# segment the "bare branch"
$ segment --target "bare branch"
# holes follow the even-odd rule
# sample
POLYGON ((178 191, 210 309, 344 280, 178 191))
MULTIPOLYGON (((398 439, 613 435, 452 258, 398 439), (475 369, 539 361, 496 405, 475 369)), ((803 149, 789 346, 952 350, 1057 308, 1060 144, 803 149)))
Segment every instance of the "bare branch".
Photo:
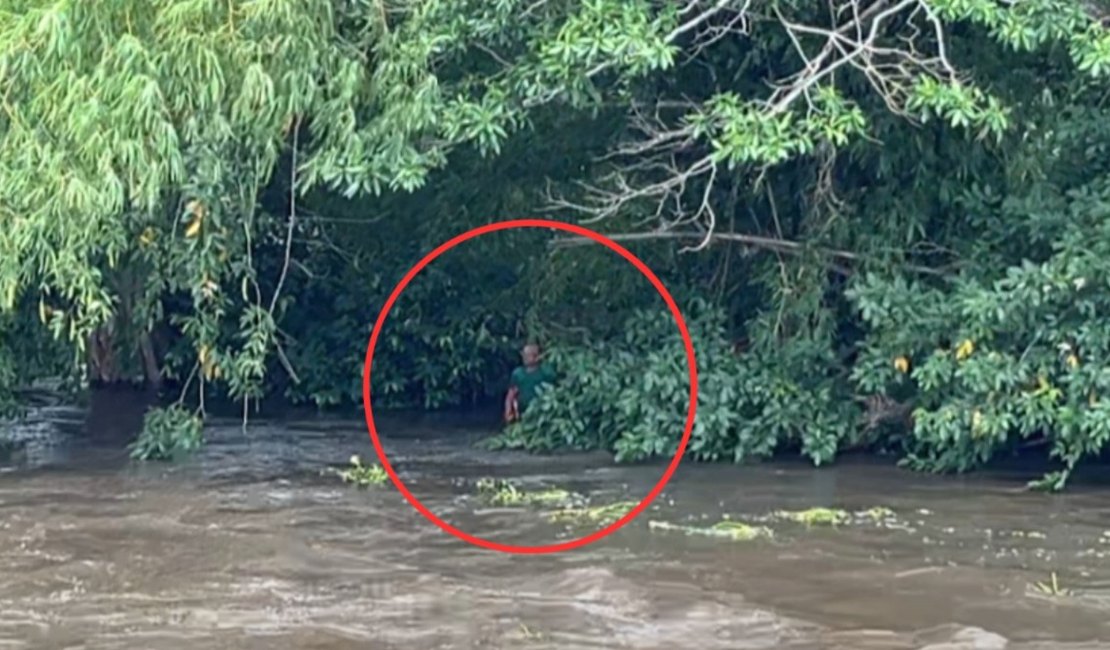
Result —
MULTIPOLYGON (((703 49, 725 37, 746 37, 753 20, 783 30, 802 65, 797 71, 773 84, 767 98, 759 102, 761 109, 771 116, 792 111, 802 101, 801 112, 818 110, 813 91, 833 79, 838 71, 848 69, 860 72, 893 113, 905 115, 905 106, 916 80, 923 76, 952 81, 958 80, 956 70, 949 60, 943 27, 927 0, 829 0, 829 25, 807 24, 787 16, 775 5, 770 16, 755 16, 749 0, 718 1, 690 0, 679 10, 684 22, 667 37, 668 43, 683 35, 693 37, 683 48, 695 58, 703 49), (821 44, 816 52, 808 50, 815 36, 821 44)), ((708 244, 718 219, 713 204, 713 189, 721 175, 711 147, 688 119, 698 112, 698 104, 691 102, 669 102, 665 108, 686 109, 681 115, 665 114, 662 102, 652 109, 634 105, 629 124, 635 135, 599 159, 615 167, 597 186, 581 186, 584 196, 580 201, 550 198, 552 208, 569 209, 593 222, 621 213, 643 201, 654 205, 652 215, 665 231, 691 224, 705 234, 696 251, 708 244)), ((835 208, 835 197, 832 191, 832 156, 823 153, 817 199, 835 208)))
MULTIPOLYGON (((298 116, 292 124, 292 135, 293 139, 289 198, 290 202, 283 263, 279 278, 270 301, 268 312, 272 319, 291 264, 293 239, 297 221, 297 199, 296 194, 298 185, 297 172, 299 145, 300 118, 298 116)), ((300 384, 300 379, 288 359, 280 342, 275 337, 274 341, 279 361, 295 384, 300 384)), ((246 424, 246 402, 244 398, 244 427, 246 424)))
MULTIPOLYGON (((737 243, 753 248, 791 254, 800 254, 810 249, 799 242, 739 233, 714 233, 706 234, 694 232, 656 231, 654 232, 609 234, 605 237, 616 242, 629 242, 674 239, 704 239, 709 242, 718 241, 737 243)), ((863 257, 853 252, 833 249, 812 249, 828 257, 852 263, 858 263, 864 261, 863 257)), ((594 243, 590 238, 574 236, 555 238, 548 244, 553 248, 562 248, 587 245, 594 243)), ((911 265, 904 265, 905 270, 937 277, 947 277, 947 273, 941 269, 911 265)))
POLYGON ((479 42, 475 44, 476 48, 485 53, 502 66, 507 69, 513 65, 496 52, 487 46, 479 42))

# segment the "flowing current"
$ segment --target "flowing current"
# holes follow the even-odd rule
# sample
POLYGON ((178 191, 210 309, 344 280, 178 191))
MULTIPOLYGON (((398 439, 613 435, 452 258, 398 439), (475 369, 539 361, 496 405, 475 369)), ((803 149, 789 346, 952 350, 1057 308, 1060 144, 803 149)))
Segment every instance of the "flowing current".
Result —
MULTIPOLYGON (((138 427, 141 410, 124 397, 99 397, 88 411, 48 408, 18 430, 29 439, 24 450, 0 465, 0 649, 389 649, 540 648, 940 650, 1110 648, 1110 488, 1079 486, 1057 497, 1023 492, 1025 476, 927 477, 873 462, 846 461, 816 470, 800 462, 744 466, 683 464, 653 507, 615 535, 581 549, 554 555, 509 555, 468 546, 427 521, 390 485, 362 490, 320 470, 343 465, 354 452, 371 462, 376 458, 361 419, 309 417, 216 423, 207 430, 208 444, 198 456, 177 464, 131 463, 123 446, 138 427), (773 538, 739 542, 650 529, 650 520, 689 525, 822 506, 854 511, 883 506, 895 514, 886 525, 855 523, 833 527, 775 524, 773 538)), ((512 544, 537 545, 580 536, 594 529, 552 523, 534 508, 492 508, 473 498, 475 479, 486 476, 578 491, 599 503, 641 499, 661 476, 663 465, 614 466, 605 455, 538 456, 477 451, 471 443, 493 430, 490 422, 459 416, 391 416, 378 422, 391 461, 411 491, 438 516, 476 536, 512 544)))

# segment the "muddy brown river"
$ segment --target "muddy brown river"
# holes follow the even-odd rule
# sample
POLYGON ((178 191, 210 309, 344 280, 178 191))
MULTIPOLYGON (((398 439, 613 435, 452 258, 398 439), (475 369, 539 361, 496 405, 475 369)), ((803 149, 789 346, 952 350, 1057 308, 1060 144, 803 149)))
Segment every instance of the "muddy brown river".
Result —
MULTIPOLYGON (((344 464, 352 453, 375 459, 362 420, 310 417, 255 422, 245 431, 231 419, 209 427, 207 448, 193 459, 175 465, 130 463, 121 445, 137 426, 137 416, 116 405, 95 407, 93 416, 55 411, 53 426, 65 435, 0 467, 0 649, 316 649, 613 648, 923 650, 1110 648, 1110 488, 1082 486, 1058 496, 1023 493, 1023 476, 927 477, 874 462, 847 461, 823 470, 792 462, 743 467, 683 464, 653 508, 617 533, 585 548, 555 555, 513 556, 471 547, 424 520, 391 485, 359 490, 320 470, 344 464), (650 529, 650 520, 689 525, 817 506, 859 510, 880 506, 894 511, 893 519, 831 526, 775 522, 773 538, 733 541, 650 529), (1055 571, 1059 590, 1051 595, 1035 584, 1049 584, 1055 571)), ((473 481, 486 475, 513 480, 524 486, 559 486, 589 495, 595 502, 639 500, 659 478, 663 465, 616 466, 597 454, 547 457, 477 451, 471 443, 491 431, 489 424, 462 417, 383 417, 379 426, 393 463, 416 497, 445 520, 475 535, 508 543, 534 545, 580 536, 590 530, 551 522, 535 508, 493 508, 474 498, 473 481)))

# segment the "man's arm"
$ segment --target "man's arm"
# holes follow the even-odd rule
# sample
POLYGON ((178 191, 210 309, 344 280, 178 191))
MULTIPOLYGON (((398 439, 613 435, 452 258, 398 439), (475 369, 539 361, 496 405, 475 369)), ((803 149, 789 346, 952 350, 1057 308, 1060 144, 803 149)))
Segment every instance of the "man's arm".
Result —
POLYGON ((515 370, 510 377, 509 386, 506 393, 504 405, 504 412, 503 416, 506 423, 510 423, 519 418, 519 412, 518 401, 519 389, 517 385, 516 376, 517 374, 515 370))
POLYGON ((515 387, 510 387, 506 394, 504 406, 504 412, 503 416, 505 423, 510 423, 519 418, 517 396, 518 392, 515 387))

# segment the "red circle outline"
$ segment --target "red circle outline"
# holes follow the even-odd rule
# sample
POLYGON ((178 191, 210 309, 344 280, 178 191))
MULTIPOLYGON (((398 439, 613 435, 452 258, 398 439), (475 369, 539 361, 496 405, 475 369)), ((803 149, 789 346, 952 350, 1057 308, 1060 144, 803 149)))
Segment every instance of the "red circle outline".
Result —
POLYGON ((363 381, 364 410, 371 440, 383 467, 396 487, 411 505, 428 520, 457 538, 479 547, 508 553, 527 554, 553 553, 579 548, 608 536, 628 523, 646 509, 665 487, 683 458, 695 422, 697 399, 697 371, 694 347, 685 322, 673 298, 659 279, 640 259, 619 244, 592 230, 568 223, 538 219, 520 219, 493 223, 471 229, 451 239, 430 252, 405 274, 388 298, 378 316, 371 334, 364 364, 363 381), (484 234, 515 228, 546 228, 570 232, 590 239, 616 252, 628 261, 648 279, 663 298, 671 312, 684 342, 690 376, 690 402, 682 439, 675 454, 662 477, 652 490, 638 505, 616 522, 587 536, 565 542, 540 546, 517 546, 498 543, 468 534, 443 521, 431 512, 407 489, 390 464, 378 436, 372 413, 370 394, 370 383, 373 354, 384 322, 398 297, 418 273, 437 257, 461 243, 484 234))

